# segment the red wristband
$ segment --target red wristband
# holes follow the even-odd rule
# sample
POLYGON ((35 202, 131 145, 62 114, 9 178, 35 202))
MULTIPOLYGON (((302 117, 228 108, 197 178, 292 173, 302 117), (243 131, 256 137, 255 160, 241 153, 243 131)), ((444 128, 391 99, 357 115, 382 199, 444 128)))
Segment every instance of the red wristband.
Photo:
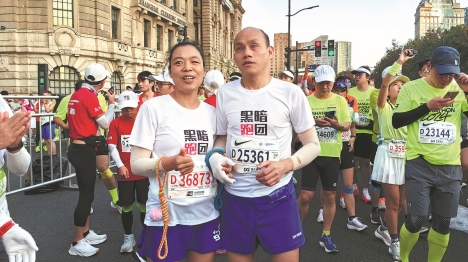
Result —
POLYGON ((0 237, 3 237, 15 224, 13 220, 11 220, 7 222, 2 226, 0 228, 0 237))

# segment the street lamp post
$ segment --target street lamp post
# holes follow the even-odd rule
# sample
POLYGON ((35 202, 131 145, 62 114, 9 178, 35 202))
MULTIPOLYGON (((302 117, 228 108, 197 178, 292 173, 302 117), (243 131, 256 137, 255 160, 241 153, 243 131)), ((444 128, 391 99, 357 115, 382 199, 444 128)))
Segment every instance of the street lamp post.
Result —
POLYGON ((290 21, 291 17, 301 12, 302 11, 312 9, 320 6, 318 5, 305 8, 304 8, 291 15, 291 0, 288 0, 288 16, 287 14, 288 20, 288 49, 287 66, 287 70, 290 70, 290 53, 291 48, 290 43, 290 21))

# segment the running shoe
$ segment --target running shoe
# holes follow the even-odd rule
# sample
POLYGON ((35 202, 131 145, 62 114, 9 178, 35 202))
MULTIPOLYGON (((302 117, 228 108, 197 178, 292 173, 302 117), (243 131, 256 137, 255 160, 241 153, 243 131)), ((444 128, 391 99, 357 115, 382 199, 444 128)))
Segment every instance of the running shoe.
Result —
POLYGON ((36 146, 35 149, 36 154, 37 153, 40 152, 40 146, 36 146))
POLYGON ((324 247, 324 248, 327 253, 331 253, 331 252, 335 253, 338 252, 338 249, 336 245, 333 241, 331 237, 332 236, 326 236, 326 235, 322 233, 321 237, 319 242, 320 246, 324 247))
POLYGON ((370 219, 372 224, 376 225, 380 225, 381 223, 381 219, 380 214, 378 208, 376 211, 372 211, 370 215, 370 219))
POLYGON ((368 192, 367 191, 363 191, 362 196, 362 200, 366 203, 367 203, 371 202, 371 198, 368 192))
POLYGON ((374 233, 375 236, 380 239, 386 244, 384 245, 390 246, 391 244, 391 238, 389 234, 388 230, 381 230, 381 227, 379 226, 374 233))
POLYGON ((146 262, 146 260, 141 257, 140 256, 138 253, 139 252, 132 252, 132 257, 137 261, 142 262, 146 262))
POLYGON ((346 209, 346 204, 343 197, 340 197, 340 206, 343 208, 341 209, 346 209))
POLYGON ((319 212, 319 214, 317 218, 317 222, 322 223, 323 221, 323 209, 321 208, 319 212))
POLYGON ((379 199, 378 208, 381 210, 385 210, 386 208, 386 202, 385 198, 381 198, 379 199))
POLYGON ((122 207, 119 207, 121 206, 115 204, 111 201, 111 202, 110 204, 112 208, 116 210, 121 214, 122 214, 122 207))
POLYGON ((396 242, 391 243, 388 250, 391 255, 392 255, 394 259, 399 259, 400 253, 400 242, 398 241, 396 242))
POLYGON ((96 234, 93 230, 89 230, 89 232, 87 236, 85 238, 88 242, 90 245, 94 245, 102 243, 107 239, 107 235, 105 234, 100 235, 96 234))
POLYGON ((129 235, 125 234, 124 235, 124 242, 122 246, 121 247, 120 252, 123 253, 128 253, 133 251, 133 248, 136 244, 133 233, 129 235))
POLYGON ((352 230, 361 231, 367 228, 368 226, 362 223, 360 219, 361 218, 356 217, 349 221, 348 219, 347 227, 352 230))
POLYGON ((360 192, 358 187, 357 184, 353 184, 353 195, 355 196, 359 194, 359 192, 360 192))
POLYGON ((216 256, 217 255, 221 255, 226 254, 227 251, 224 249, 219 249, 215 251, 216 256))
POLYGON ((89 257, 94 255, 98 253, 99 252, 99 248, 96 248, 92 246, 91 245, 86 239, 81 239, 83 240, 78 241, 76 245, 75 246, 71 245, 69 250, 69 254, 71 255, 75 255, 85 257, 89 257))
POLYGON ((429 228, 427 227, 422 227, 419 232, 421 234, 427 234, 429 230, 429 228))

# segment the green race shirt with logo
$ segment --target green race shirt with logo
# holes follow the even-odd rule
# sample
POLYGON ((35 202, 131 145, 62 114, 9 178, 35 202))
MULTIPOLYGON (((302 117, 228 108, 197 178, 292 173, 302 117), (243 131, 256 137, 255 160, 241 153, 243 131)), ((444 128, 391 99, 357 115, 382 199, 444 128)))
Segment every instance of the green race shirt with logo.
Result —
POLYGON ((430 112, 415 122, 411 123, 408 127, 406 160, 411 160, 421 156, 430 163, 436 165, 460 165, 460 129, 462 113, 468 111, 468 105, 463 92, 456 83, 451 83, 443 89, 434 88, 422 78, 406 83, 402 88, 399 94, 396 105, 395 113, 403 112, 407 112, 420 106, 428 102, 435 97, 444 97, 447 92, 452 91, 458 91, 459 93, 455 98, 453 104, 443 108, 436 112, 430 112))
POLYGON ((367 126, 369 123, 370 101, 370 97, 371 93, 375 90, 375 88, 370 86, 368 90, 363 92, 359 91, 357 87, 352 87, 354 88, 349 89, 348 94, 354 97, 355 97, 358 102, 359 119, 358 123, 356 127, 356 132, 359 133, 369 134, 373 134, 372 130, 370 130, 363 128, 363 126, 367 126))

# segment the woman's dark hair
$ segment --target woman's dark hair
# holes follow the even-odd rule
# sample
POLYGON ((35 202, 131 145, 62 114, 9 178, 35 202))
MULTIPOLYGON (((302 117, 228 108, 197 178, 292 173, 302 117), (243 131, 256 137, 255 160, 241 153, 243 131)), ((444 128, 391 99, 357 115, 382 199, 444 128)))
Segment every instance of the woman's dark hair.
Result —
POLYGON ((350 81, 351 83, 352 79, 350 77, 346 76, 338 76, 335 80, 335 82, 339 82, 338 81, 346 79, 350 81))
POLYGON ((78 80, 75 84, 75 91, 78 91, 81 87, 84 82, 83 80, 78 80))
POLYGON ((169 72, 171 69, 171 62, 173 54, 173 53, 178 47, 187 46, 191 46, 195 47, 200 54, 202 58, 202 63, 204 68, 205 66, 204 55, 203 51, 198 45, 193 42, 187 41, 178 43, 175 45, 170 49, 168 58, 166 62, 168 66, 169 72))

